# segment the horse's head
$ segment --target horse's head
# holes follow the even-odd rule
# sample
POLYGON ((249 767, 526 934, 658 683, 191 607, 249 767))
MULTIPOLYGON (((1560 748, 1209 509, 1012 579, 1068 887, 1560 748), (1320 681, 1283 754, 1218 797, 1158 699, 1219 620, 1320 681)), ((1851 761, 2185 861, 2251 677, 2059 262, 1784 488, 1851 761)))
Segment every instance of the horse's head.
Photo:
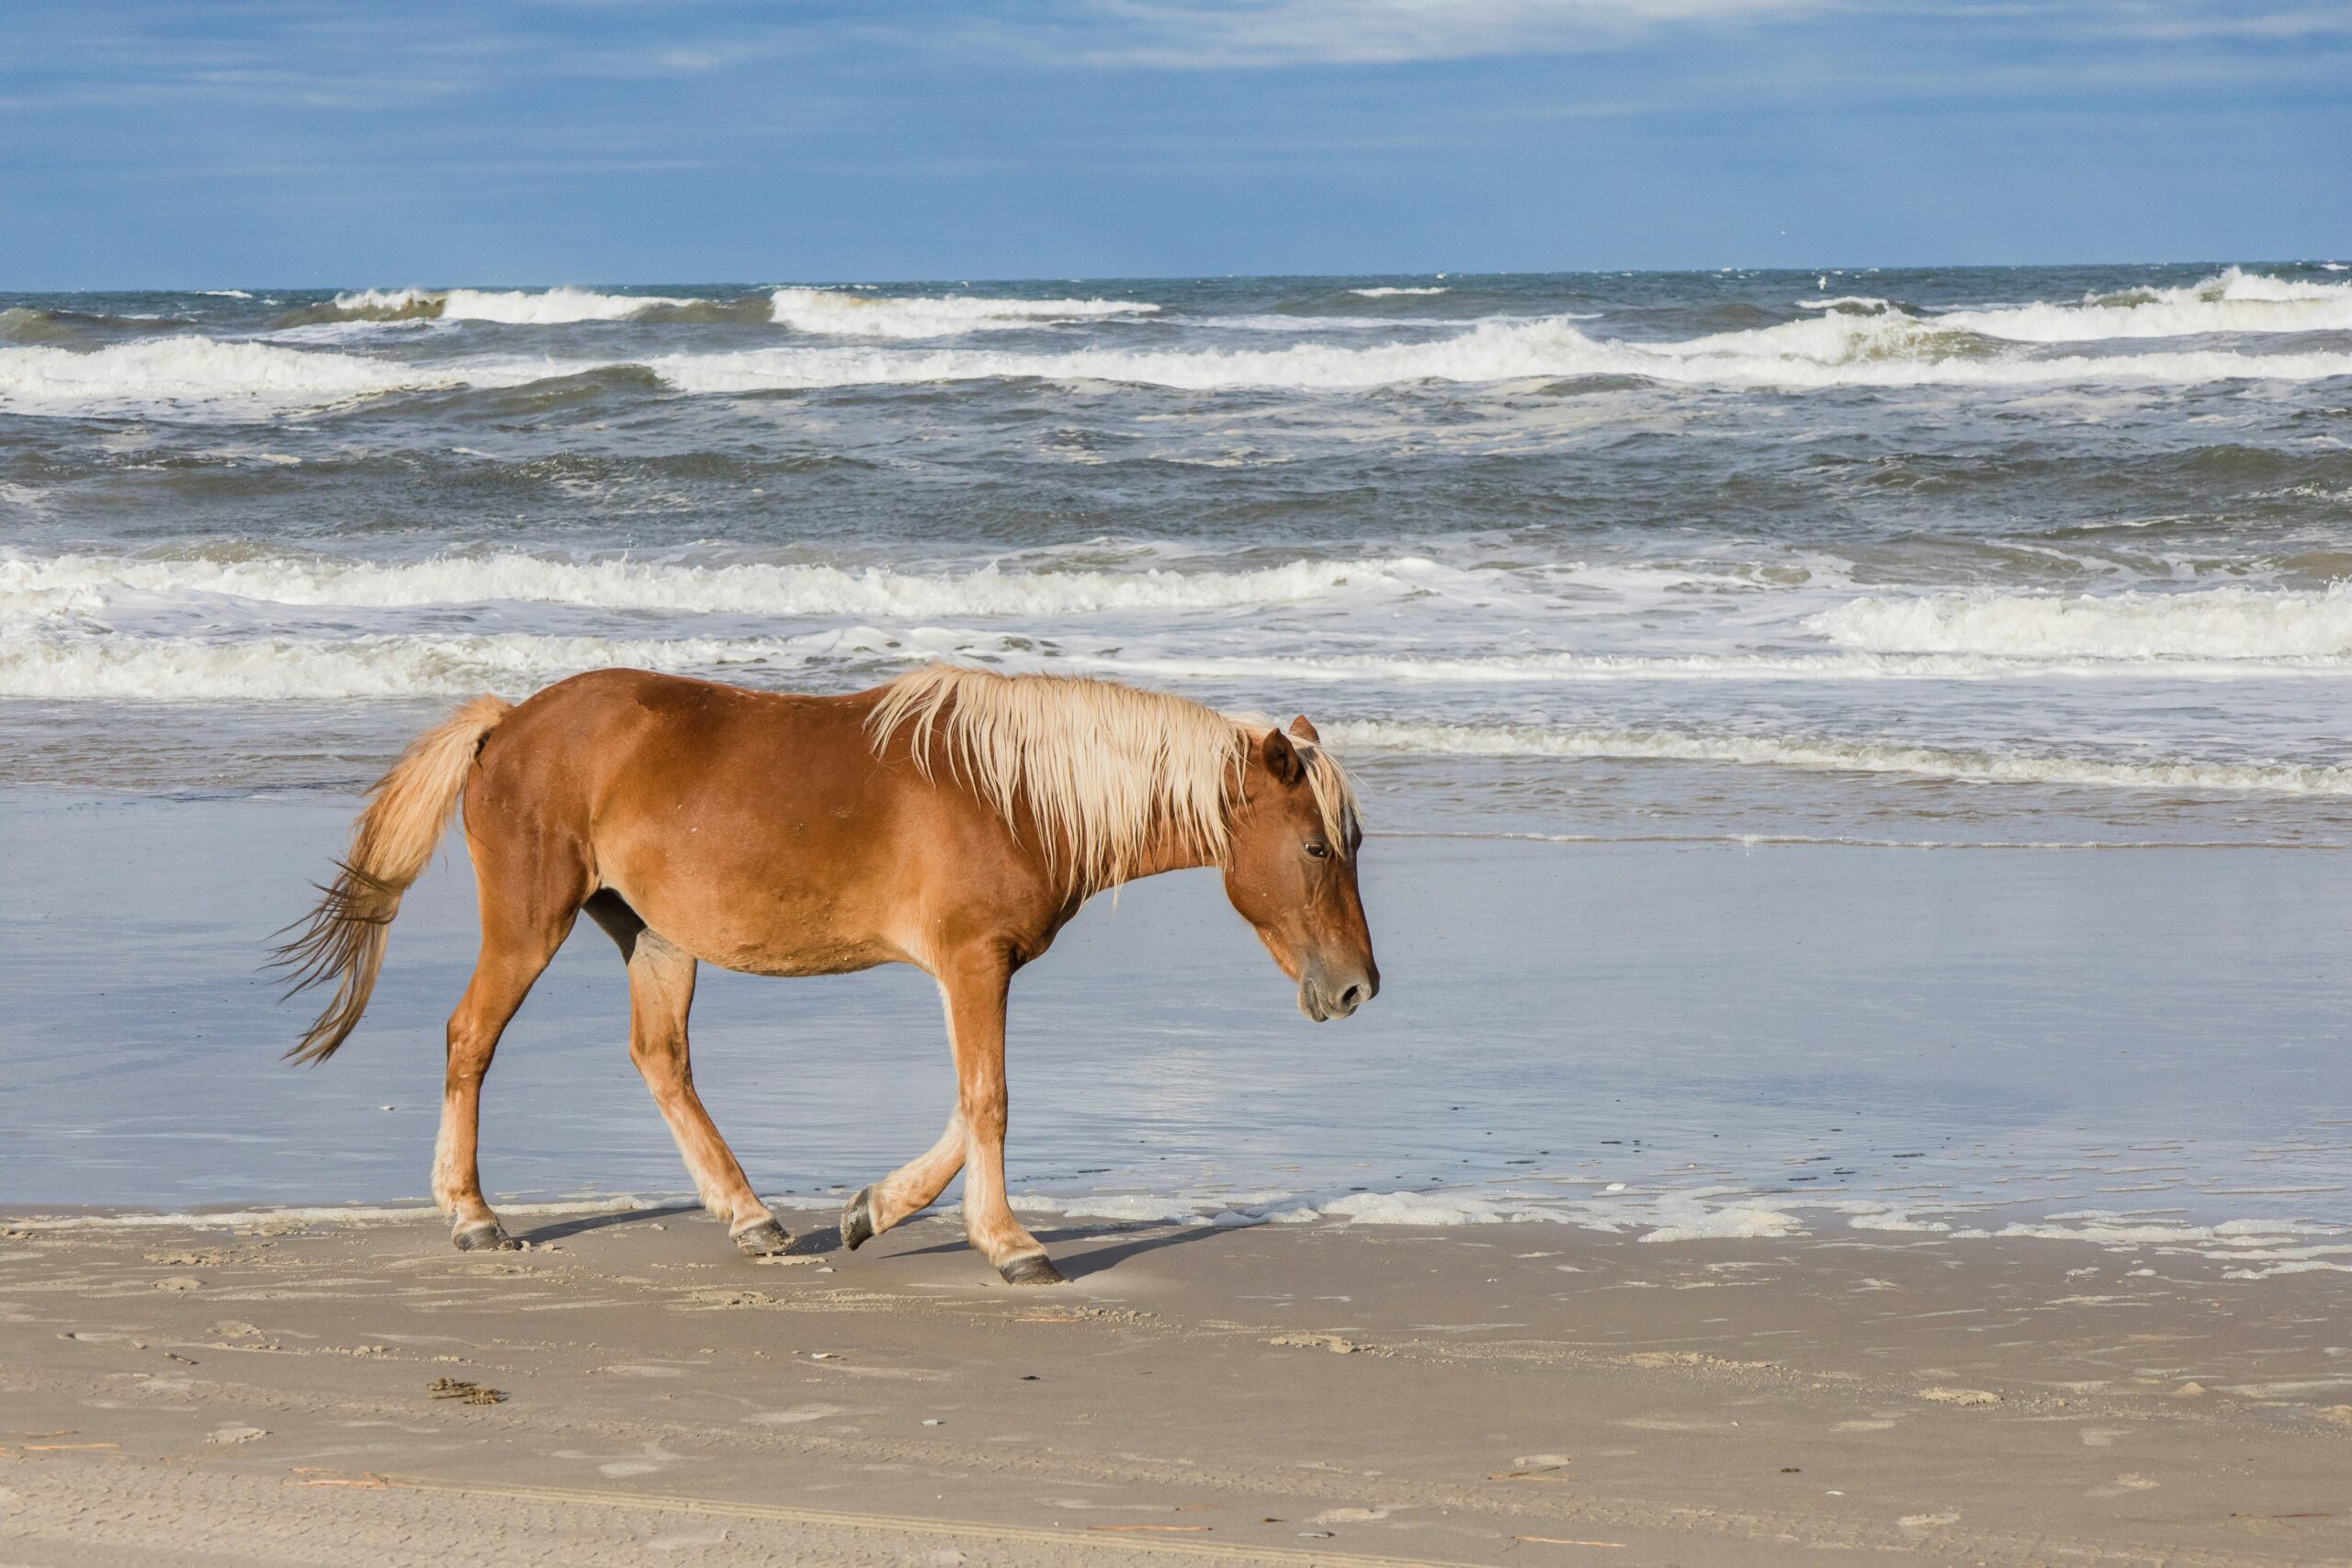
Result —
POLYGON ((1230 823, 1224 879, 1232 906, 1253 926, 1283 973, 1297 982, 1299 1009, 1316 1021, 1346 1017, 1378 993, 1379 976, 1358 887, 1357 857, 1363 837, 1345 775, 1320 750, 1315 728, 1301 716, 1287 733, 1272 728, 1250 748, 1230 823))

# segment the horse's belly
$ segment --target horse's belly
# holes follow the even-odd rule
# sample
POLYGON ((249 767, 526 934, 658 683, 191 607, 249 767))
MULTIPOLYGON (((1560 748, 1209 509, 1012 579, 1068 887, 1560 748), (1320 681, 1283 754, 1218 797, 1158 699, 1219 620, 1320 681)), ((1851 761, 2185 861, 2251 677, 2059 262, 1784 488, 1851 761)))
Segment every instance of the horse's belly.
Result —
POLYGON ((895 949, 869 941, 812 941, 804 939, 795 942, 774 941, 712 945, 708 950, 693 942, 679 943, 701 959, 725 968, 755 975, 784 977, 852 973, 902 959, 904 955, 895 949))
POLYGON ((666 940, 705 962, 746 973, 783 976, 849 973, 907 958, 907 954, 885 936, 888 914, 853 886, 802 885, 789 874, 759 876, 714 867, 656 879, 620 878, 614 887, 646 923, 666 940))

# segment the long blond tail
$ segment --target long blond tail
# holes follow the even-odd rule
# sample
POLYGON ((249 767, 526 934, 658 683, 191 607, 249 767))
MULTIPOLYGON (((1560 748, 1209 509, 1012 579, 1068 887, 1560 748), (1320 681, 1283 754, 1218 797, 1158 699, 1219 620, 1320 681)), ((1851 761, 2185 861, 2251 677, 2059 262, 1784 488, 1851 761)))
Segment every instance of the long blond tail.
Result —
POLYGON ((357 1024, 376 984, 391 923, 406 889, 420 877, 458 801, 481 745, 512 706, 495 696, 476 697, 446 722, 418 737, 370 791, 370 802, 355 825, 351 848, 332 885, 321 885, 322 900, 307 918, 285 929, 298 933, 275 949, 274 966, 292 975, 286 998, 330 981, 335 986, 329 1004, 287 1057, 312 1064, 331 1056, 357 1024))

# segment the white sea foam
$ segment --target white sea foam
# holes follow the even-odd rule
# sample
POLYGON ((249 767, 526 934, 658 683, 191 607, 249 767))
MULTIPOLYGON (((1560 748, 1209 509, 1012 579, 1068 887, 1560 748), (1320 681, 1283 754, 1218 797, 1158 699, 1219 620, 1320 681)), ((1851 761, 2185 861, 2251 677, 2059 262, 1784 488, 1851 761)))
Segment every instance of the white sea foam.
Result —
POLYGON ((1810 310, 1873 313, 1896 309, 1893 301, 1879 297, 1862 296, 1841 296, 1824 299, 1800 299, 1794 302, 1798 308, 1810 310))
POLYGON ((1430 296, 1445 294, 1451 290, 1442 286, 1417 287, 1400 287, 1381 286, 1376 287, 1351 288, 1350 294, 1370 299, 1407 296, 1430 296))
POLYGON ((1455 1190, 1431 1192, 1401 1191, 1352 1193, 1315 1202, 1293 1202, 1268 1206, 1264 1216, 1277 1223, 1305 1223, 1320 1219, 1362 1225, 1453 1226, 1558 1218, 1553 1211, 1538 1204, 1508 1197, 1488 1197, 1455 1190))
POLYGON ((1955 1239, 2022 1238, 2082 1242, 2125 1253, 2143 1249, 2219 1259, 2237 1265, 2223 1277, 2249 1280, 2322 1269, 2352 1272, 2352 1233, 2339 1226, 2286 1219, 2244 1219, 2200 1224, 2165 1215, 2134 1214, 2098 1209, 2050 1213, 2039 1220, 2013 1222, 1998 1229, 1954 1229, 1955 1239))
POLYGON ((437 315, 443 298, 440 292, 413 288, 393 290, 371 288, 339 293, 333 302, 332 309, 356 317, 393 317, 408 315, 437 315))
POLYGON ((772 321, 777 324, 812 334, 902 339, 949 336, 975 331, 998 330, 1159 313, 1157 303, 1098 299, 1004 299, 961 296, 895 297, 806 288, 780 288, 772 295, 772 321))
POLYGON ((1874 652, 1968 654, 2016 659, 2333 660, 2352 657, 2352 585, 2337 584, 2317 593, 2230 587, 2175 592, 2130 592, 2102 596, 1950 594, 1860 600, 1814 615, 1806 625, 1843 647, 1874 652))
POLYGON ((202 296, 246 299, 254 298, 250 292, 240 289, 208 289, 196 291, 202 296))
POLYGON ((2352 375, 2352 351, 2249 354, 2217 349, 2128 355, 2052 356, 1988 349, 1977 335, 1899 314, 1859 315, 1827 312, 1811 319, 1664 344, 1589 338, 1567 317, 1488 321, 1439 340, 1358 346, 1305 344, 1276 349, 1075 349, 1049 354, 962 347, 924 350, 773 348, 657 358, 650 367, 681 391, 708 393, 1016 378, 1127 383, 1203 390, 1249 387, 1340 391, 1428 380, 1474 383, 1621 375, 1682 384, 1804 389, 1847 386, 2186 385, 2240 378, 2304 380, 2352 375))
POLYGON ((662 296, 614 295, 573 288, 557 288, 540 291, 461 289, 430 290, 412 288, 395 290, 367 289, 338 294, 333 308, 363 320, 418 317, 515 324, 560 324, 630 319, 656 308, 677 308, 703 302, 695 299, 662 296))
POLYGON ((0 409, 36 413, 108 412, 153 407, 240 405, 262 410, 323 405, 402 388, 452 384, 481 373, 447 367, 424 367, 348 355, 291 348, 265 344, 181 335, 79 351, 43 346, 0 348, 0 409))
POLYGON ((2217 761, 2120 761, 2092 758, 1895 745, 1864 741, 1703 733, 1334 720, 1319 727, 1334 747, 1466 756, 1680 761, 1793 769, 1905 774, 1972 782, 2072 784, 2118 788, 2246 792, 2334 796, 2352 795, 2352 767, 2217 761))
POLYGON ((2343 679, 2352 668, 2342 659, 2179 659, 2130 662, 2111 658, 2085 657, 2061 660, 1970 653, 1902 654, 1860 651, 1788 654, 1538 654, 1451 657, 1416 653, 1343 655, 1194 655, 1125 653, 1098 656, 1069 649, 1065 655, 1095 669, 1137 678, 1247 678, 1292 681, 1381 681, 1410 683, 1512 684, 1606 684, 1634 682, 1823 683, 1899 681, 2091 680, 2162 676, 2181 679, 2343 679))
MULTIPOLYGON (((1826 313, 1807 320, 1671 343, 1606 342, 1585 335, 1569 317, 1486 321, 1440 339, 1353 346, 1314 342, 1271 349, 1076 348, 1059 352, 1000 352, 978 347, 778 347, 655 356, 645 365, 677 391, 700 394, 1010 378, 1095 381, 1207 390, 1245 387, 1341 392, 1425 380, 1478 383, 1619 376, 1681 384, 1798 390, 1850 386, 2167 386, 2239 379, 2311 380, 2352 375, 2352 351, 2254 354, 2221 350, 2057 356, 1985 348, 1982 336, 1902 315, 1826 313)), ((164 408, 185 413, 243 413, 321 405, 398 389, 458 385, 499 388, 614 367, 619 361, 468 358, 424 364, 271 344, 179 336, 82 352, 43 346, 0 348, 0 408, 40 413, 108 412, 164 408)), ((612 306, 635 310, 651 302, 637 298, 612 306)))
POLYGON ((1159 569, 1010 572, 992 567, 963 573, 925 574, 814 565, 690 565, 616 558, 562 560, 503 552, 396 564, 291 558, 0 558, 0 610, 37 608, 23 596, 135 592, 164 595, 218 594, 282 604, 387 607, 511 601, 680 613, 725 612, 800 616, 1059 616, 1116 611, 1148 613, 1312 602, 1365 591, 1408 592, 1439 575, 1435 563, 1416 558, 1293 562, 1251 570, 1184 572, 1159 569))
MULTIPOLYGON (((1873 1199, 1766 1194, 1730 1185, 1676 1188, 1634 1184, 1632 1190, 1535 1193, 1457 1188, 1320 1196, 1259 1193, 1023 1195, 1012 1201, 1023 1213, 1129 1222, 1228 1226, 1264 1224, 1331 1224, 1454 1228, 1505 1223, 1548 1223, 1634 1236, 1645 1245, 1784 1238, 1812 1234, 1808 1216, 1844 1220, 1846 1229, 1963 1241, 1994 1238, 2084 1243, 2126 1253, 2146 1251, 2209 1259, 2229 1265, 2223 1278, 2249 1280, 2314 1270, 2352 1271, 2352 1230, 2304 1221, 2251 1218, 2201 1224, 2167 1215, 2133 1215, 2097 1210, 2056 1213, 1988 1228, 1915 1216, 1912 1209, 1873 1199)), ((1957 1218, 1983 1207, 1975 1202, 1928 1206, 1957 1218)))
POLYGON ((1648 1217, 1654 1227, 1639 1238, 1647 1244, 1702 1240, 1773 1238, 1801 1234, 1805 1228, 1801 1220, 1774 1201, 1749 1199, 1709 1203, 1702 1194, 1667 1194, 1657 1200, 1648 1217))
POLYGON ((1947 311, 1931 318, 1934 321, 2007 340, 2044 343, 2185 336, 2210 333, 2267 333, 2352 331, 2352 285, 2278 278, 2233 267, 2186 288, 2132 289, 2088 297, 2076 304, 2030 303, 1947 311))
POLYGON ((890 662, 999 651, 995 639, 925 631, 897 633, 854 627, 792 637, 641 638, 492 634, 447 636, 378 635, 332 640, 267 637, 224 641, 10 629, 0 637, 0 696, 62 701, 262 702, 469 694, 484 689, 526 690, 573 672, 616 665, 674 671, 790 671, 829 659, 861 658, 890 662))

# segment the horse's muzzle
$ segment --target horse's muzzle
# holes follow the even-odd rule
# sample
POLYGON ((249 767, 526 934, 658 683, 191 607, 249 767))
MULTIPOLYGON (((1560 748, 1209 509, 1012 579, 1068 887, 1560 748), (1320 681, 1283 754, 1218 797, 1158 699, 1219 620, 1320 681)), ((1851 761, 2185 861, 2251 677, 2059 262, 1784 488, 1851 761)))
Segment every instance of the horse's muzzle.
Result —
POLYGON ((1376 971, 1367 970, 1353 976, 1333 976, 1311 969, 1301 980, 1298 991, 1299 1010, 1316 1022, 1348 1017, 1378 994, 1379 979, 1376 971))

